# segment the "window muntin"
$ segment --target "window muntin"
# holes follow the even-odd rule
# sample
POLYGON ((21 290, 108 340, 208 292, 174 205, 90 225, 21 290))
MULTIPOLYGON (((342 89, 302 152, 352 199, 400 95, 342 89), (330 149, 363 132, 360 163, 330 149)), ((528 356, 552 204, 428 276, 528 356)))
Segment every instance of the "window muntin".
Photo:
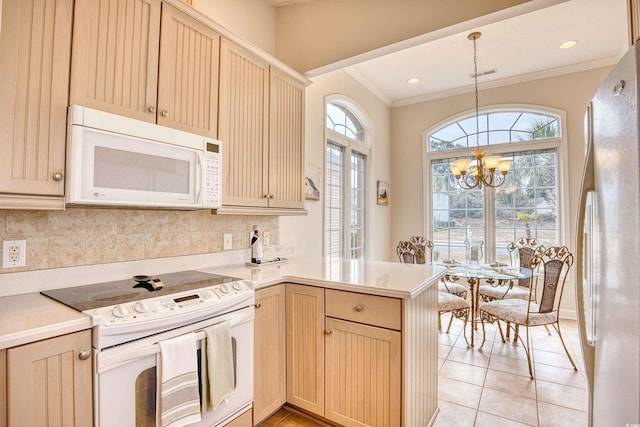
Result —
POLYGON ((501 111, 480 114, 478 118, 478 130, 477 132, 475 115, 458 120, 432 133, 429 138, 429 151, 435 151, 462 148, 473 148, 477 144, 481 146, 555 138, 560 134, 559 117, 543 113, 519 111, 501 111))
POLYGON ((465 240, 471 236, 475 241, 479 238, 485 241, 485 253, 483 261, 494 260, 509 263, 509 257, 506 247, 509 242, 524 236, 535 237, 547 246, 558 244, 561 240, 559 178, 560 119, 557 115, 541 112, 519 111, 496 111, 480 115, 480 146, 506 144, 499 147, 498 154, 513 158, 514 162, 504 185, 496 189, 486 188, 482 190, 461 190, 448 169, 449 163, 459 157, 471 157, 471 151, 476 149, 475 115, 463 118, 434 131, 427 139, 427 156, 430 169, 431 213, 430 234, 435 245, 434 258, 465 260, 465 240), (446 150, 455 150, 455 157, 447 156, 446 150))
POLYGON ((331 101, 326 104, 326 116, 327 138, 325 168, 327 172, 325 180, 326 193, 325 198, 325 257, 363 259, 366 251, 366 239, 367 167, 369 147, 365 144, 366 128, 346 104, 338 101, 331 101))
POLYGON ((364 128, 354 114, 341 104, 328 102, 327 107, 326 126, 334 131, 351 139, 362 142, 364 141, 364 128))
POLYGON ((325 163, 325 257, 341 258, 343 253, 343 243, 344 239, 342 226, 344 214, 344 198, 343 194, 344 182, 343 174, 344 152, 344 147, 328 141, 326 146, 325 163))

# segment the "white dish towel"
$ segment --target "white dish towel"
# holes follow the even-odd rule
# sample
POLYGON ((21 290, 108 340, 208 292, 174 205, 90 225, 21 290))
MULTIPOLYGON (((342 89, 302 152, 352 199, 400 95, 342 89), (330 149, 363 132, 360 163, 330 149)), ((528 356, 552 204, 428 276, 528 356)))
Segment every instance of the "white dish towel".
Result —
POLYGON ((201 420, 200 403, 198 386, 199 382, 198 378, 197 361, 196 336, 194 332, 160 342, 160 352, 158 356, 158 365, 161 373, 158 377, 159 403, 162 427, 178 427, 187 425, 201 420))
POLYGON ((225 321, 204 329, 207 344, 201 347, 201 368, 202 376, 201 380, 202 398, 202 413, 205 415, 218 407, 229 395, 233 394, 235 387, 235 371, 233 359, 233 353, 230 322, 225 321))

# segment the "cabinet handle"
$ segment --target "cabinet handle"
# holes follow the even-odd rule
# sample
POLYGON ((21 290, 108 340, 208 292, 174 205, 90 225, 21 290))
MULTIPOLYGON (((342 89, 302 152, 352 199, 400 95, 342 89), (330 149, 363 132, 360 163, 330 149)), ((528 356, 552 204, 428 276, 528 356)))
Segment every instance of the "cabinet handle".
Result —
POLYGON ((151 105, 148 109, 149 113, 154 114, 156 113, 156 108, 152 106, 151 105))
POLYGON ((258 303, 254 304, 254 306, 256 309, 261 308, 261 303, 258 303))
POLYGON ((167 110, 163 110, 161 113, 162 118, 163 117, 167 117, 169 113, 168 112, 167 110))
POLYGON ((88 350, 83 350, 79 352, 78 358, 81 360, 86 360, 90 358, 91 354, 92 353, 88 350))
POLYGON ((330 335, 332 334, 332 330, 330 329, 325 329, 324 332, 325 335, 330 335))
POLYGON ((55 181, 61 181, 63 178, 63 174, 59 172, 57 172, 52 175, 52 179, 55 181))
POLYGON ((358 305, 355 307, 355 311, 357 312, 361 312, 365 309, 364 308, 362 305, 358 305))

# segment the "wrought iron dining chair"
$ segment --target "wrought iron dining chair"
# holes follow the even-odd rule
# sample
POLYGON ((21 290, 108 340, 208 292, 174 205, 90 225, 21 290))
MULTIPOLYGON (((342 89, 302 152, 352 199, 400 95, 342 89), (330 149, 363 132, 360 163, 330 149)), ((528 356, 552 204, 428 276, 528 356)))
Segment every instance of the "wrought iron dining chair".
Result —
MULTIPOLYGON (((533 275, 533 271, 539 268, 543 271, 543 276, 540 303, 536 303, 533 298, 521 299, 501 299, 484 303, 479 308, 483 331, 483 341, 480 347, 481 349, 486 339, 485 322, 492 323, 499 320, 512 324, 515 329, 522 326, 526 329, 525 340, 516 333, 515 337, 520 340, 526 351, 530 377, 534 378, 531 356, 531 338, 529 328, 534 327, 551 325, 557 332, 567 356, 575 371, 578 370, 568 351, 560 330, 559 309, 562 299, 565 282, 574 260, 573 256, 566 246, 547 248, 543 253, 534 255, 530 261, 529 267, 533 275)), ((535 295, 539 281, 530 278, 529 282, 532 287, 531 292, 535 295)), ((499 329, 503 343, 506 342, 500 326, 499 329)))
MULTIPOLYGON (((478 288, 478 295, 483 302, 487 302, 502 299, 522 299, 526 300, 535 296, 530 293, 530 282, 528 278, 526 279, 511 280, 507 282, 486 284, 478 288)), ((537 239, 533 238, 522 237, 515 242, 511 242, 507 247, 510 255, 512 265, 516 264, 516 258, 519 258, 518 267, 528 269, 534 256, 543 253, 545 248, 537 239)))
MULTIPOLYGON (((428 262, 432 262, 433 258, 433 252, 434 246, 433 242, 422 236, 411 236, 409 242, 414 246, 415 263, 419 264, 423 264, 427 262, 427 251, 428 253, 428 262)), ((464 285, 454 282, 449 276, 445 276, 438 284, 438 290, 450 293, 462 298, 467 298, 467 290, 464 285)))
POLYGON ((398 256, 401 263, 416 263, 415 246, 409 241, 399 241, 399 242, 396 248, 396 252, 398 256))
MULTIPOLYGON (((478 288, 478 295, 481 301, 486 302, 502 299, 520 299, 527 300, 532 297, 535 303, 535 294, 530 293, 530 278, 516 280, 502 281, 489 283, 478 288)), ((517 264, 520 268, 529 268, 533 257, 544 252, 544 245, 534 238, 522 237, 516 241, 508 244, 507 249, 510 255, 511 265, 517 264)), ((507 323, 506 336, 510 337, 510 325, 507 323)), ((517 341, 518 328, 515 327, 514 342, 517 341)))
POLYGON ((470 317, 471 307, 470 303, 465 299, 444 291, 438 291, 438 311, 439 315, 438 320, 438 329, 442 331, 440 319, 443 313, 451 313, 450 320, 446 331, 447 335, 450 331, 452 323, 454 317, 464 320, 463 335, 468 347, 470 345, 466 335, 466 329, 467 323, 470 317))

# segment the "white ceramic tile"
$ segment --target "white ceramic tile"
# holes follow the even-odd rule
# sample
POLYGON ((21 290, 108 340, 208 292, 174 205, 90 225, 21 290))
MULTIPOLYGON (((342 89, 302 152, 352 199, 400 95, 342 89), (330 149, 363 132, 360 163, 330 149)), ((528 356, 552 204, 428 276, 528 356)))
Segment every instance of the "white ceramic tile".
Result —
POLYGON ((537 380, 536 384, 538 401, 555 404, 555 405, 577 410, 582 411, 586 411, 588 408, 587 399, 588 397, 586 389, 578 388, 540 380, 537 380))
POLYGON ((487 413, 509 419, 515 421, 527 424, 537 425, 537 409, 536 400, 522 397, 507 393, 486 388, 483 388, 479 410, 487 413))
POLYGON ((587 416, 585 412, 570 409, 542 402, 538 402, 539 422, 539 427, 568 427, 587 426, 587 416))
POLYGON ((438 396, 440 400, 444 400, 448 402, 453 403, 475 409, 477 409, 482 392, 482 387, 468 383, 451 379, 439 375, 438 392, 439 392, 438 396))
POLYGON ((469 364, 456 362, 452 360, 447 360, 444 364, 439 373, 440 377, 444 377, 481 386, 484 385, 487 368, 475 366, 469 364))
POLYGON ((440 400, 438 405, 439 407, 439 413, 432 427, 452 427, 473 426, 476 414, 476 410, 449 402, 440 400))
POLYGON ((519 427, 534 426, 537 424, 525 424, 508 419, 490 414, 480 411, 478 411, 474 427, 519 427))
POLYGON ((488 369, 486 377, 484 387, 503 392, 532 399, 536 399, 536 383, 527 376, 516 375, 506 372, 490 369, 488 369))

